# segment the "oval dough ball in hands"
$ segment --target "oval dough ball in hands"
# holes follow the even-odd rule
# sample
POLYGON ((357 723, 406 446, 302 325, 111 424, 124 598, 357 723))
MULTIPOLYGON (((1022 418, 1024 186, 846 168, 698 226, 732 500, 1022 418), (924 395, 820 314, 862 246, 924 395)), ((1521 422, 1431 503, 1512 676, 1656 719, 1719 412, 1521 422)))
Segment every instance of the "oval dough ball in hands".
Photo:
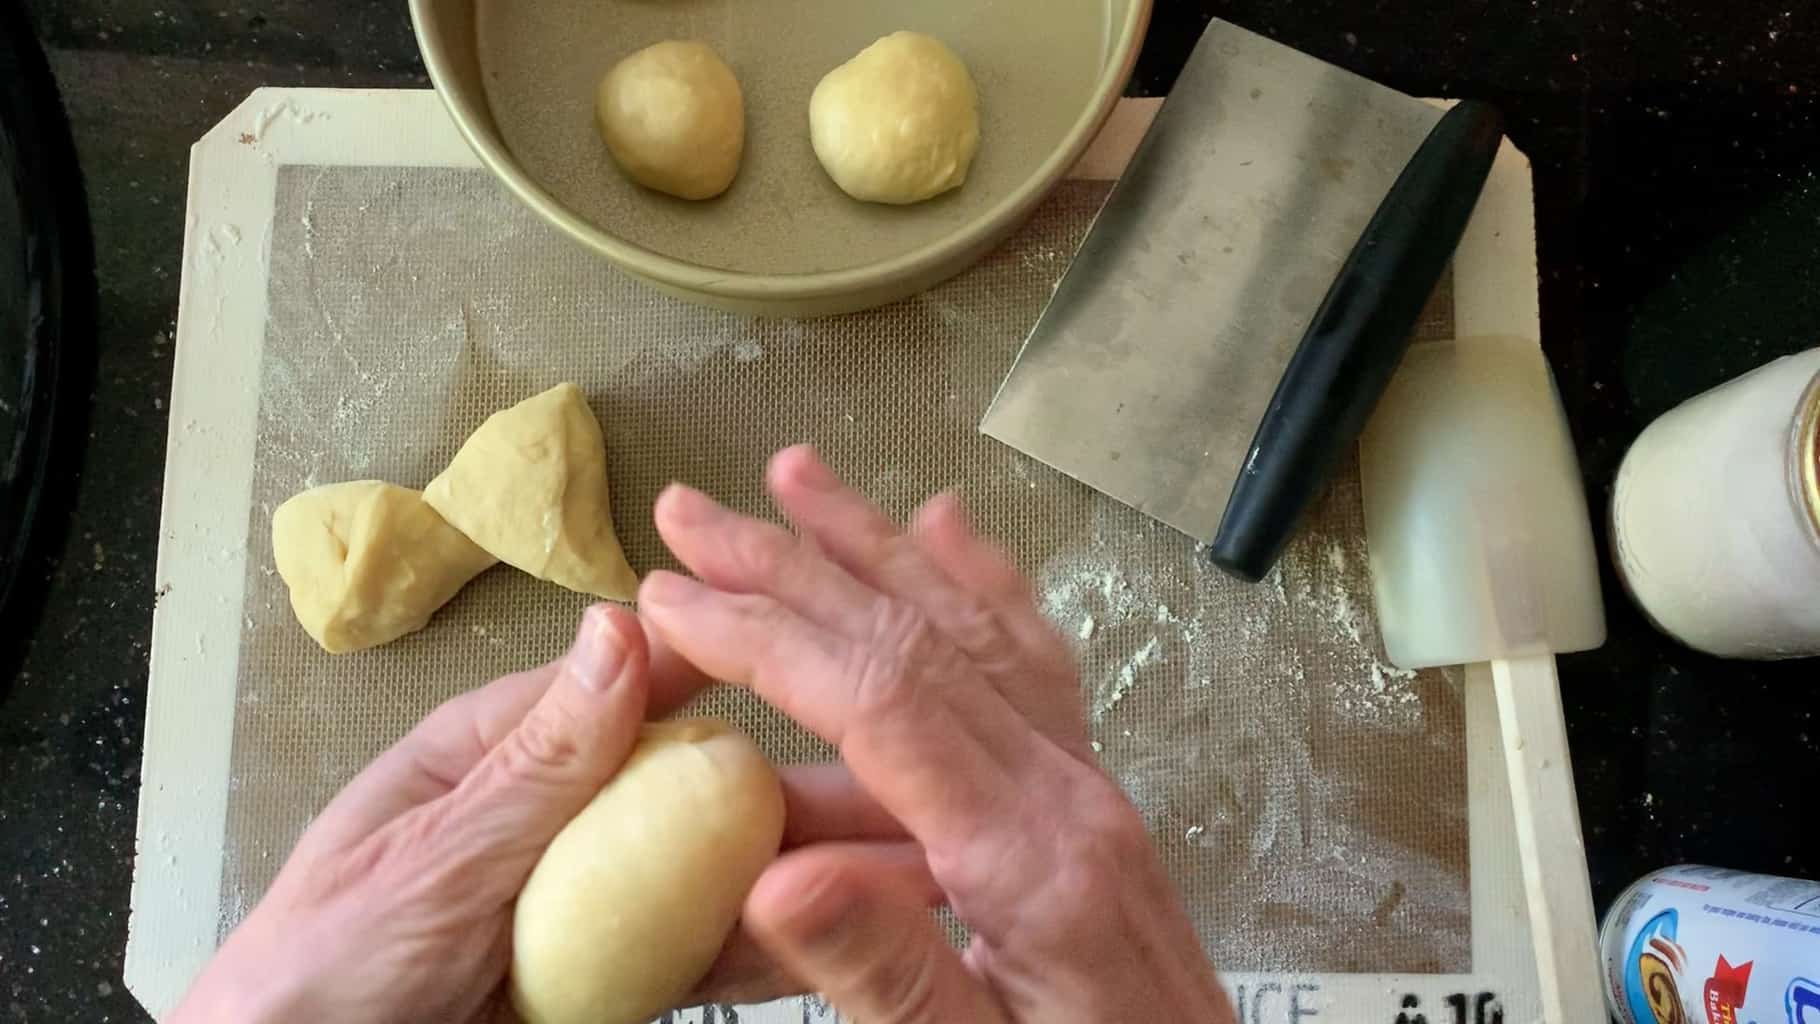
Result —
POLYGON ((613 529, 603 433, 578 386, 566 382, 489 417, 465 442, 447 468, 424 489, 424 500, 450 524, 491 555, 537 577, 583 593, 630 603, 636 595, 639 579, 629 565, 613 529))
POLYGON ((686 199, 707 199, 722 193, 732 182, 740 165, 745 134, 743 96, 733 72, 710 47, 698 41, 664 41, 623 58, 601 79, 596 96, 596 118, 601 135, 617 164, 637 183, 686 199))
POLYGON ((510 991, 513 1005, 526 1024, 641 1024, 678 1005, 712 965, 737 920, 748 891, 777 854, 783 830, 784 798, 775 773, 752 741, 720 721, 688 720, 645 726, 629 760, 590 804, 558 834, 533 870, 515 905, 510 991))
POLYGON ((978 91, 964 63, 940 40, 915 32, 897 32, 879 39, 843 65, 828 73, 815 88, 810 101, 811 143, 823 167, 844 192, 857 199, 890 204, 915 203, 960 186, 965 179, 978 146, 980 130, 978 91))
POLYGON ((495 559, 446 522, 413 490, 378 481, 357 481, 319 487, 299 494, 281 504, 273 514, 272 539, 276 568, 289 589, 291 605, 302 627, 328 652, 342 653, 380 645, 419 629, 472 578, 495 563, 495 559))

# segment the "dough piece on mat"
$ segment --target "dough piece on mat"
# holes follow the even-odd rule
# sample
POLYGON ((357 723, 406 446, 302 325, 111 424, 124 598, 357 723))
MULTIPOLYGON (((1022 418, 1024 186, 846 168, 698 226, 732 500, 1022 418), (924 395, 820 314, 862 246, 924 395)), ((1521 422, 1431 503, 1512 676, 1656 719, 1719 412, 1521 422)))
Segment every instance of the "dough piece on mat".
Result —
POLYGON ((915 203, 962 185, 978 147, 980 131, 979 102, 976 85, 964 63, 942 42, 925 34, 900 31, 879 39, 850 60, 828 73, 813 90, 809 112, 812 145, 823 167, 844 192, 856 199, 892 204, 915 203))
POLYGON ((449 523, 495 557, 537 577, 583 593, 629 603, 635 597, 639 580, 625 558, 612 524, 603 432, 578 386, 566 382, 491 416, 468 438, 447 468, 425 488, 424 499, 449 523))
POLYGON ((446 522, 413 490, 378 481, 357 481, 318 487, 289 498, 273 513, 272 538, 275 566, 289 589, 291 605, 302 627, 328 652, 342 653, 380 645, 419 629, 472 578, 497 561, 446 522))
POLYGON ((601 80, 596 93, 596 123, 613 159, 637 183, 688 200, 708 199, 730 187, 741 162, 745 132, 743 94, 733 71, 710 47, 699 41, 659 41, 621 60, 601 80))
POLYGON ((525 1024, 643 1024, 677 1005, 709 969, 735 924, 748 891, 777 854, 783 829, 784 801, 778 777, 753 742, 721 721, 698 719, 645 726, 631 758, 590 804, 558 834, 533 870, 515 905, 510 989, 512 1001, 525 1024))

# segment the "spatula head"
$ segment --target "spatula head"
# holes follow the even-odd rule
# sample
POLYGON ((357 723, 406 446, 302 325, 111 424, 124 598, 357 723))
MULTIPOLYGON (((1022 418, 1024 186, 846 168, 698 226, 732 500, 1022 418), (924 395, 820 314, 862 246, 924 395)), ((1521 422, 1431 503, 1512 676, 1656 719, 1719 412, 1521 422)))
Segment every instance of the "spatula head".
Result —
POLYGON ((1365 525, 1379 621, 1390 661, 1406 669, 1591 649, 1604 643, 1605 626, 1588 508, 1565 415, 1548 366, 1536 341, 1521 338, 1481 337, 1413 345, 1361 437, 1361 467, 1365 525))

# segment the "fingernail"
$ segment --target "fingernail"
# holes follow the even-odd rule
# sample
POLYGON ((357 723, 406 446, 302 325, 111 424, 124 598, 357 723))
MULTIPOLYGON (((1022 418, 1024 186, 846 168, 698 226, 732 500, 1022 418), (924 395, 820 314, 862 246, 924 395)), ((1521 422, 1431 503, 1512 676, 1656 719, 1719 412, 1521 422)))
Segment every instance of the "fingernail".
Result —
POLYGON ((625 647, 616 629, 602 608, 594 607, 585 613, 574 645, 568 657, 570 673, 583 687, 596 692, 605 692, 618 679, 625 660, 625 647))
POLYGON ((938 514, 951 520, 964 529, 970 529, 971 523, 965 505, 959 496, 954 491, 944 491, 933 498, 931 504, 938 514))
POLYGON ((641 605, 660 605, 673 607, 689 603, 699 596, 702 591, 701 585, 686 577, 665 571, 657 571, 648 575, 641 586, 639 597, 641 605))
POLYGON ((847 948, 857 938, 863 940, 872 922, 866 900, 857 897, 844 879, 834 875, 826 875, 812 882, 804 888, 790 922, 796 941, 803 946, 825 954, 836 953, 847 948))
POLYGON ((805 445, 800 448, 796 461, 796 477, 801 484, 812 489, 823 491, 831 490, 837 487, 839 482, 821 459, 818 452, 812 447, 805 445))
POLYGON ((713 520, 719 514, 719 506, 704 494, 686 485, 675 483, 668 487, 660 500, 660 514, 679 525, 696 525, 713 520))

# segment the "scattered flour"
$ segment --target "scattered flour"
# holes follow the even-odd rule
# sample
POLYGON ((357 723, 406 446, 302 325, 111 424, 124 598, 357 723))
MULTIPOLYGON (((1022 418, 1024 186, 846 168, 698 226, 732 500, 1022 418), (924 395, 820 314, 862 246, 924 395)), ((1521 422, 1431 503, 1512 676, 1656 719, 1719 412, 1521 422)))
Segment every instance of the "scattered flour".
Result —
MULTIPOLYGON (((1262 584, 1247 587, 1213 570, 1199 550, 1183 550, 1179 561, 1157 558, 1150 543, 1136 538, 1130 525, 1112 519, 1130 512, 1098 513, 1090 542, 1043 565, 1037 580, 1042 611, 1078 643, 1085 672, 1085 701, 1092 723, 1105 723, 1139 687, 1165 686, 1193 692, 1244 683, 1266 686, 1328 708, 1343 719, 1366 727, 1405 730, 1418 726, 1423 709, 1413 674, 1384 661, 1371 611, 1362 540, 1314 533, 1299 539, 1262 584)), ((1012 473, 1022 480, 1021 463, 1012 461, 1012 473)))
POLYGON ((1082 617, 1079 611, 1091 607, 1100 608, 1100 620, 1108 624, 1119 624, 1130 620, 1143 603, 1123 570, 1107 554, 1091 552, 1061 560, 1060 564, 1047 567, 1041 578, 1041 608, 1053 622, 1082 617))
POLYGON ((1329 619, 1352 644, 1365 645, 1364 630, 1360 615, 1349 592, 1337 583, 1327 595, 1327 609, 1329 619))
POLYGON ((1120 667, 1115 682, 1110 691, 1094 708, 1094 719, 1098 718, 1122 701, 1136 684, 1139 671, 1161 658, 1161 642, 1158 636, 1152 635, 1147 642, 1120 667))

